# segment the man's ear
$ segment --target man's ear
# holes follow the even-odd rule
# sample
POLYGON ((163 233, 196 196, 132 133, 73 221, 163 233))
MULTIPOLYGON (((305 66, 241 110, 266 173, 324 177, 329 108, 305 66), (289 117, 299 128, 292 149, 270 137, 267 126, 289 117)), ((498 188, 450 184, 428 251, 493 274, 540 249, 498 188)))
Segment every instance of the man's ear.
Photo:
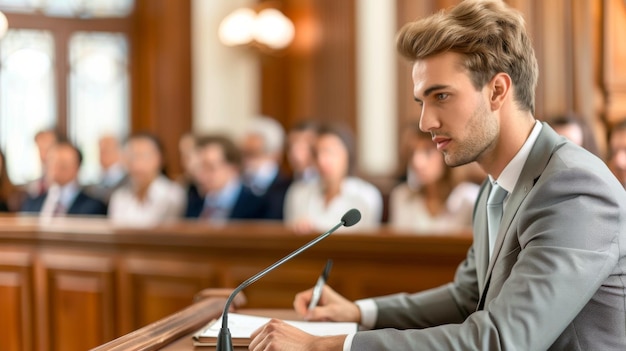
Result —
POLYGON ((500 109, 508 97, 512 92, 512 83, 511 79, 509 75, 503 72, 496 74, 488 84, 490 91, 490 104, 493 111, 500 109))

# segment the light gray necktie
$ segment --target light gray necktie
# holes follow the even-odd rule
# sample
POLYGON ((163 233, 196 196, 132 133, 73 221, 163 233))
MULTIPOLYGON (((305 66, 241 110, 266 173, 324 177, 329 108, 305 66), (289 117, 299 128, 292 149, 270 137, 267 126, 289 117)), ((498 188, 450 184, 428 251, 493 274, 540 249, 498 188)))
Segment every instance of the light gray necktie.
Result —
POLYGON ((494 183, 488 198, 487 205, 488 232, 489 236, 489 258, 491 258, 493 251, 503 213, 503 202, 508 193, 505 189, 501 187, 496 183, 494 183))

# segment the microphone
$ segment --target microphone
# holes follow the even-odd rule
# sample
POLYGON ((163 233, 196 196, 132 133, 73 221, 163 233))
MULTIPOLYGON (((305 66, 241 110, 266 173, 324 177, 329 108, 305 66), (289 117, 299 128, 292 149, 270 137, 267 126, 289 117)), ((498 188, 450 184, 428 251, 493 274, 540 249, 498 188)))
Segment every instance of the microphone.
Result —
POLYGON ((351 209, 343 215, 340 222, 328 231, 314 239, 263 270, 240 284, 230 295, 225 304, 222 316, 222 325, 217 340, 216 351, 232 351, 233 349, 231 334, 228 328, 228 312, 231 304, 235 296, 245 288, 252 284, 282 264, 308 249, 327 237, 342 226, 349 227, 359 222, 361 218, 361 214, 359 210, 355 209, 351 209))

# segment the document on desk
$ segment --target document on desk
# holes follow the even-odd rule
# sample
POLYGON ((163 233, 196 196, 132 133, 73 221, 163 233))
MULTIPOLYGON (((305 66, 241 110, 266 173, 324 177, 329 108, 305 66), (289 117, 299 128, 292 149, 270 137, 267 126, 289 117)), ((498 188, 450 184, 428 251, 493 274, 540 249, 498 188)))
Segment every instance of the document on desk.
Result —
MULTIPOLYGON (((257 329, 271 320, 271 318, 234 313, 229 313, 228 318, 229 328, 234 346, 248 346, 251 340, 251 334, 257 329)), ((348 334, 356 332, 358 327, 357 323, 333 322, 322 322, 292 321, 286 320, 285 322, 294 326, 310 334, 320 336, 337 335, 348 334)), ((222 324, 221 318, 210 323, 193 336, 194 346, 215 346, 217 341, 217 337, 222 324)))

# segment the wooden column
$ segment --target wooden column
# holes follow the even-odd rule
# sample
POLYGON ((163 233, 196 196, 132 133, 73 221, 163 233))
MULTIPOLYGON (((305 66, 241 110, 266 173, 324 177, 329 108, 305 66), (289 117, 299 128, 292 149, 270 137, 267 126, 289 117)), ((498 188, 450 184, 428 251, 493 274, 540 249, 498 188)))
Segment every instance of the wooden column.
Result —
POLYGON ((165 164, 170 176, 175 176, 181 172, 177 145, 180 136, 191 129, 191 24, 191 0, 137 0, 135 12, 131 70, 133 76, 132 99, 132 132, 148 131, 156 134, 163 143, 165 151, 165 164))

